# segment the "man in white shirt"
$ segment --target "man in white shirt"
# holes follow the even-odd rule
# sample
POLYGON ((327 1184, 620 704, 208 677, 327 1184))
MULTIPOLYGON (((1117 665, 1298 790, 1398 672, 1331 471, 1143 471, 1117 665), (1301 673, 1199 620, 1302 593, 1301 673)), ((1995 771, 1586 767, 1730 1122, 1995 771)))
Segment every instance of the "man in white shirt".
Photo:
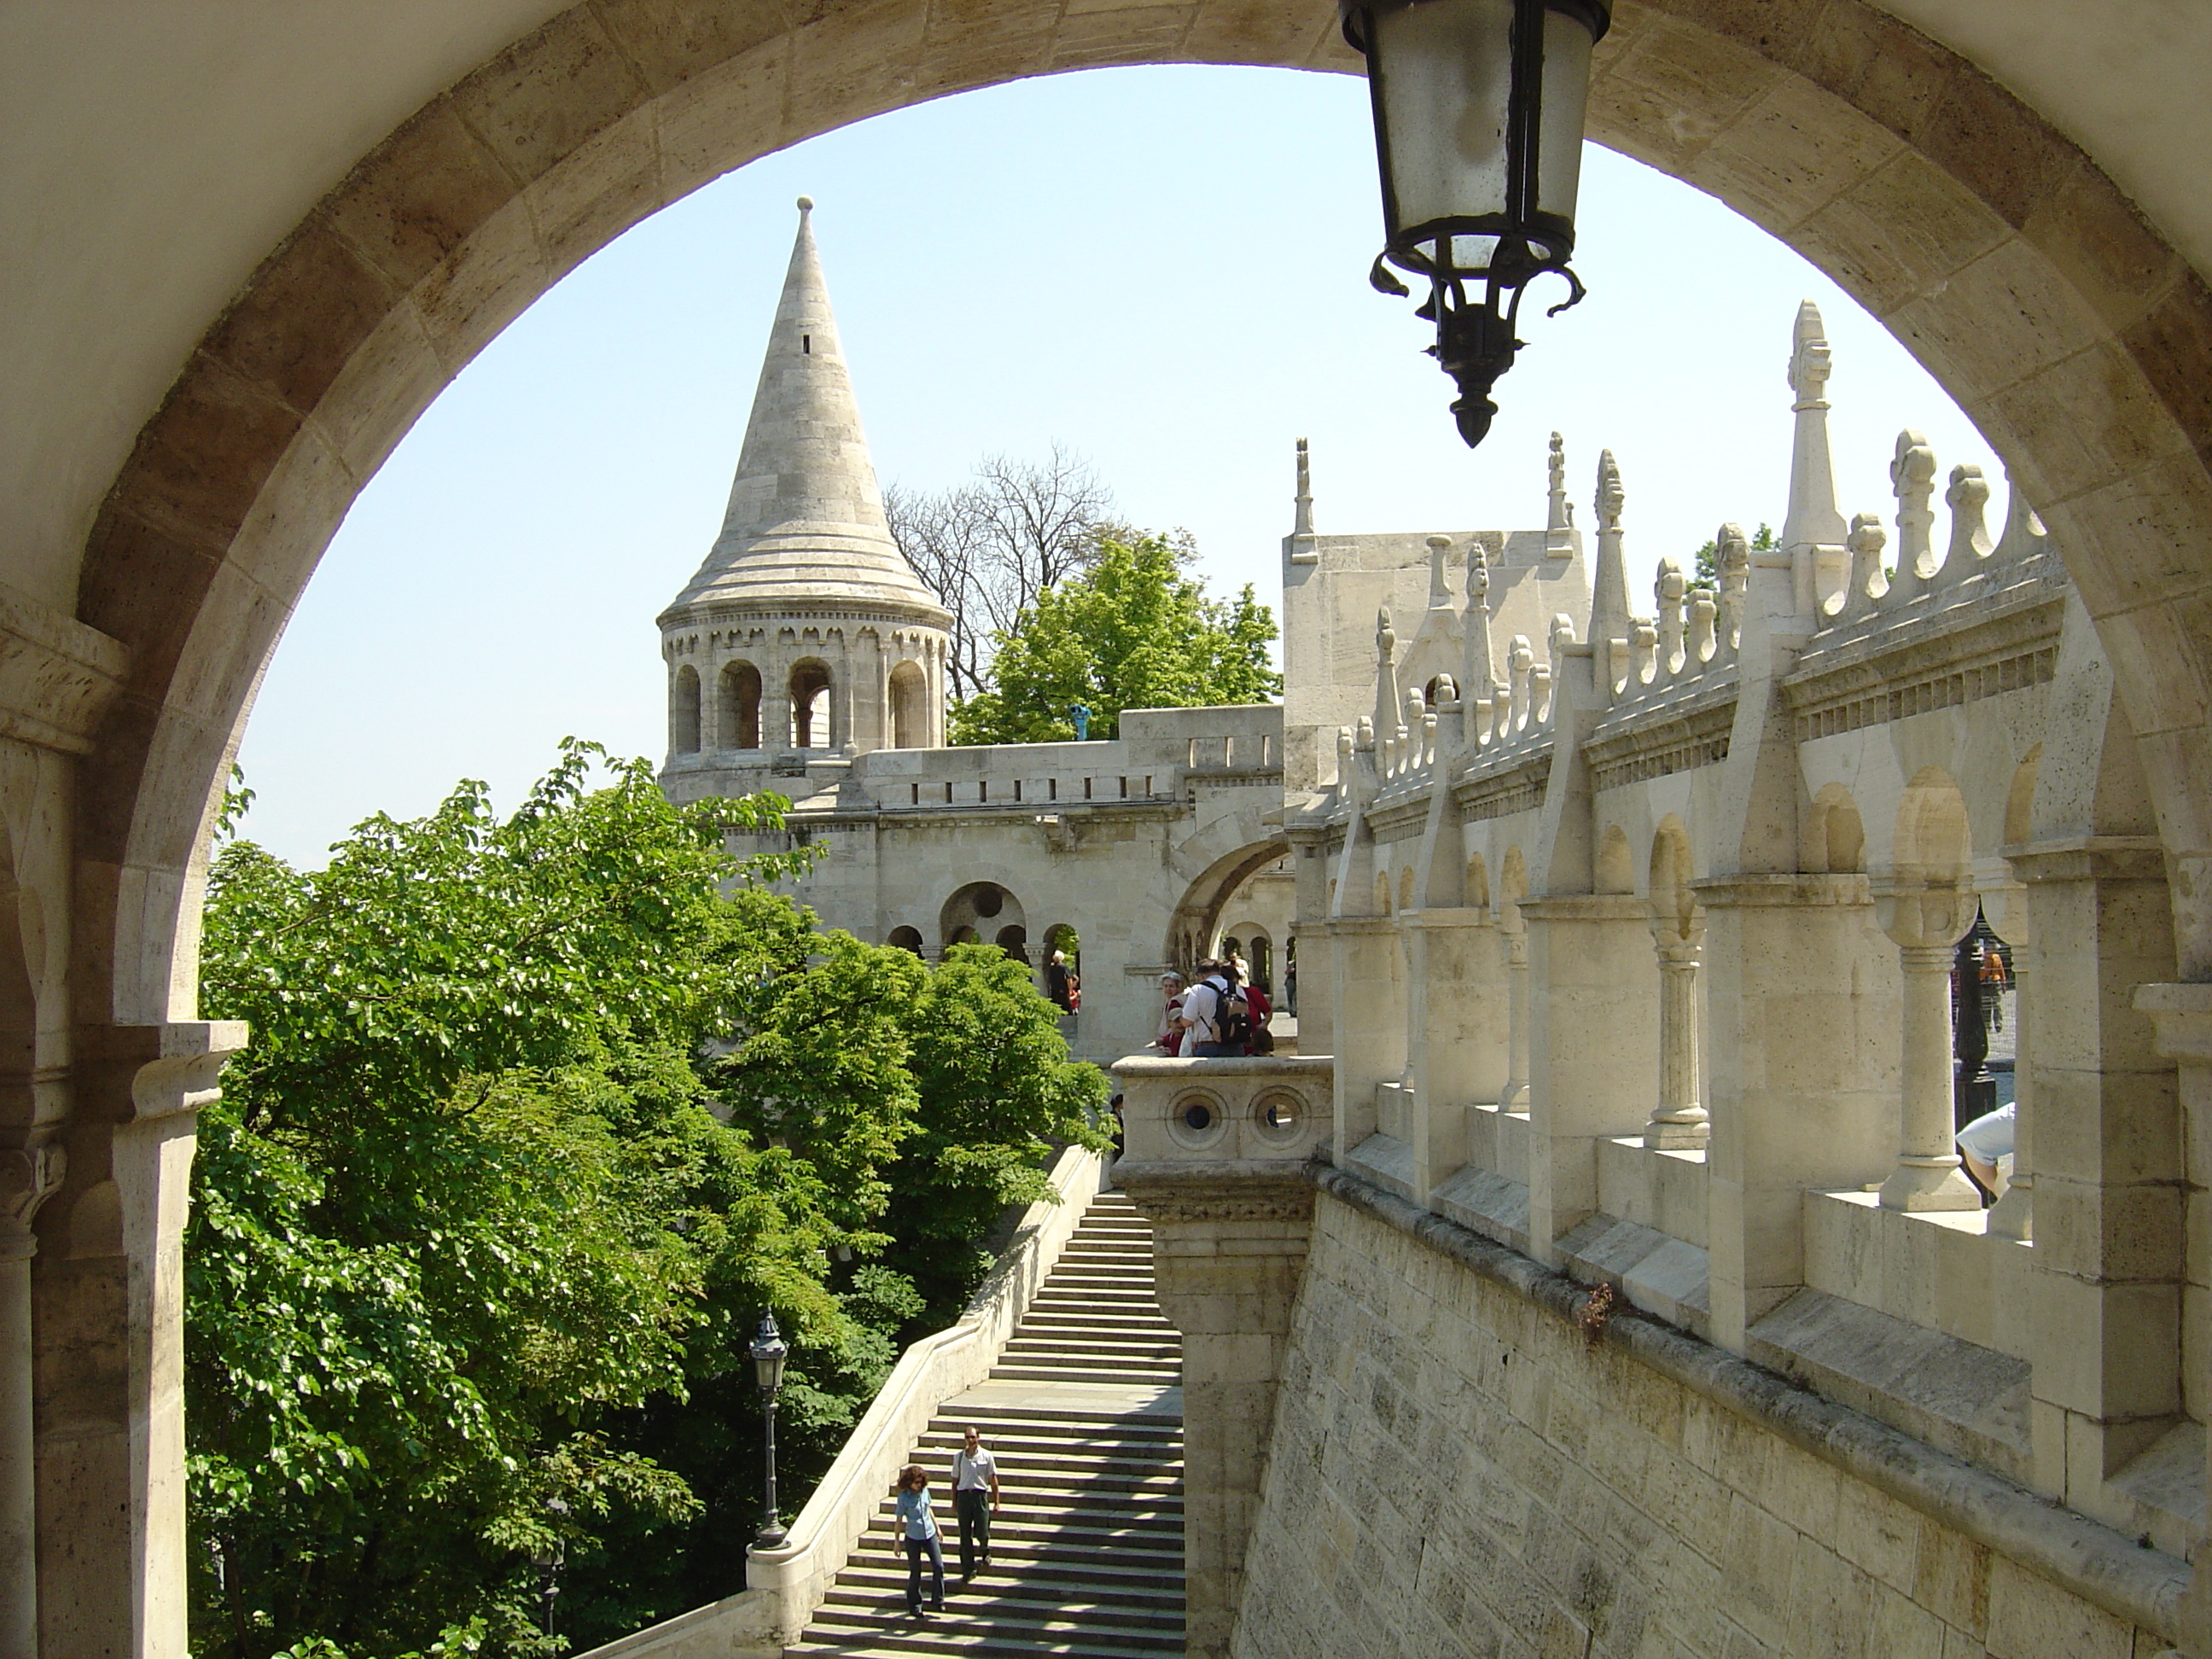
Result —
POLYGON ((971 1581, 978 1565, 990 1563, 989 1520, 999 1506, 1000 1480, 993 1454, 981 1447, 978 1429, 971 1425, 965 1429, 963 1449, 954 1455, 952 1468, 955 1511, 959 1522, 963 1583, 971 1581))
POLYGON ((1217 961, 1204 964, 1204 976, 1185 994, 1182 1021, 1188 1032, 1182 1053, 1185 1057, 1224 1057, 1242 1054, 1242 1045, 1224 1041, 1224 1018, 1235 981, 1234 969, 1217 961))

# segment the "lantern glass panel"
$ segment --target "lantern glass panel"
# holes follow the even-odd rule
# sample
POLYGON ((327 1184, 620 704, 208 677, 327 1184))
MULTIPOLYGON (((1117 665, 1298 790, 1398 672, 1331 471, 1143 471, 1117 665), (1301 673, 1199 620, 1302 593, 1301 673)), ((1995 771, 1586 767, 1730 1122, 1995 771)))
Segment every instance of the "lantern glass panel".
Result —
POLYGON ((1429 3, 1376 8, 1372 13, 1370 61, 1387 181, 1386 232, 1392 240, 1435 220, 1501 215, 1507 204, 1506 133, 1510 79, 1513 0, 1432 0, 1429 3))
POLYGON ((1594 43, 1586 23, 1559 11, 1547 11, 1545 17, 1544 58, 1540 106, 1537 193, 1539 211, 1571 220, 1575 216, 1594 43))

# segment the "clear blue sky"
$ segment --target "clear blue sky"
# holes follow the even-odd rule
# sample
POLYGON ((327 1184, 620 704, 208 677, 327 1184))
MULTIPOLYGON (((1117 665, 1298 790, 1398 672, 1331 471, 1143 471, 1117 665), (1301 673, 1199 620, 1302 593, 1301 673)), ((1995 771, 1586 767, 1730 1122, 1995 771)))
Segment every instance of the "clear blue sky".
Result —
POLYGON ((1285 71, 1181 67, 1091 71, 961 95, 828 135, 735 172, 647 221, 573 273, 489 347, 435 403, 357 502, 306 593, 264 683, 240 757, 258 797, 246 830, 285 857, 307 863, 368 812, 423 813, 461 776, 484 778, 509 805, 570 732, 659 760, 665 738, 655 614, 680 589, 716 533, 795 223, 794 197, 814 196, 817 236, 880 477, 928 489, 958 483, 982 454, 1040 455, 1055 438, 1091 459, 1134 522, 1193 531, 1217 586, 1251 582, 1273 604, 1297 436, 1312 440, 1317 523, 1326 531, 1512 528, 1542 523, 1547 434, 1565 434, 1578 520, 1588 520, 1599 448, 1613 448, 1623 471, 1633 599, 1648 611, 1651 566, 1666 551, 1686 559, 1723 520, 1781 521, 1791 429, 1784 368, 1798 301, 1821 304, 1835 355, 1831 397, 1840 510, 1890 513, 1886 465, 1899 426, 1925 429, 1943 466, 1975 459, 1991 471, 1993 532, 2006 495, 1990 451, 1952 403, 1871 318, 1788 248, 1698 191, 1593 146, 1586 154, 1577 264, 1591 297, 1560 319, 1534 321, 1484 447, 1462 448, 1413 306, 1366 287, 1381 223, 1364 83, 1285 71))

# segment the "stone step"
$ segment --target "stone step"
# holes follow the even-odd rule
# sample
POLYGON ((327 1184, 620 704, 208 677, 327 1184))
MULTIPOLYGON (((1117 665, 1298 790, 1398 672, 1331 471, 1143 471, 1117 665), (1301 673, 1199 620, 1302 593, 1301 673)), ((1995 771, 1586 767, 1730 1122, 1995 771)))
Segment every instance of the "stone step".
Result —
POLYGON ((1083 1638, 1034 1629, 1028 1624, 996 1621, 988 1628, 957 1626, 945 1614, 927 1621, 907 1620, 902 1603, 896 1620, 880 1622, 826 1619, 810 1629, 805 1639, 784 1650, 790 1659, 819 1656, 826 1659, 863 1659, 879 1655, 975 1655, 985 1659, 1017 1655, 1063 1655, 1068 1659, 1126 1659, 1129 1655, 1182 1654, 1184 1642, 1180 1632, 1170 1638, 1149 1636, 1126 1640, 1083 1638))
MULTIPOLYGON (((1157 1571, 1094 1575, 1071 1564, 1033 1564, 1017 1572, 1006 1570, 1006 1564, 996 1559, 963 1587, 963 1597, 988 1598, 1011 1603, 1085 1604, 1127 1612, 1169 1615, 1179 1626, 1183 1612, 1183 1586, 1179 1574, 1171 1583, 1163 1583, 1157 1571)), ((902 1596, 907 1574, 902 1560, 897 1565, 855 1562, 837 1575, 837 1590, 861 1596, 888 1592, 902 1596)), ((948 1576, 957 1578, 957 1547, 948 1540, 946 1552, 948 1576)))
POLYGON ((1163 1318, 1157 1299, 1150 1225, 1117 1194, 1094 1200, 992 1373, 1021 1404, 941 1409, 919 1437, 915 1453, 931 1471, 949 1579, 945 1612, 926 1620, 908 1617, 903 1601, 908 1571, 890 1493, 883 1496, 874 1523, 843 1566, 801 1641, 785 1650, 790 1659, 887 1659, 902 1655, 1066 1655, 1071 1659, 1161 1659, 1184 1652, 1183 1441, 1179 1419, 1136 1414, 1158 1396, 1138 1394, 1129 1415, 1099 1411, 1100 1389, 1169 1389, 1181 1384, 1181 1334, 1163 1318), (957 1532, 945 1469, 971 1425, 1001 1460, 1001 1502, 992 1522, 993 1564, 968 1585, 959 1582, 957 1532), (1057 1406, 1055 1384, 1066 1384, 1071 1407, 1057 1406))

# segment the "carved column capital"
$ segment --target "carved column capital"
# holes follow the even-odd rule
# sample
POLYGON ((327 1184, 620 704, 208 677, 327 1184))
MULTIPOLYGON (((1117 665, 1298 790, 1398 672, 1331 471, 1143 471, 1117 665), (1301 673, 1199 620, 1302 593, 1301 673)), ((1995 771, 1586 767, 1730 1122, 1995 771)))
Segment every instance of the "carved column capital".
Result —
POLYGON ((1963 884, 1892 878, 1875 881, 1871 887, 1878 922, 1892 940, 1903 949, 1950 949, 1973 926, 1978 908, 1974 890, 1963 884))
POLYGON ((50 1141, 0 1151, 0 1259, 27 1257, 35 1252, 35 1240, 30 1227, 39 1207, 60 1187, 66 1168, 66 1152, 58 1143, 50 1141))

